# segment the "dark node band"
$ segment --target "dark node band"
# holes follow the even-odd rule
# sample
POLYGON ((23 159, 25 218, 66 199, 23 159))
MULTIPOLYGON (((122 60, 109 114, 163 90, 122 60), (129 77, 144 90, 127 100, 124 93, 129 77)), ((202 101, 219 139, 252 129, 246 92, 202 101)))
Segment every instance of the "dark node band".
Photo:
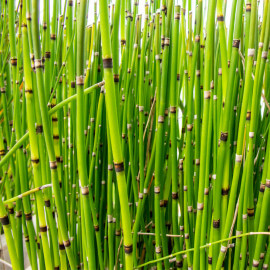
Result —
POLYGON ((55 266, 54 269, 55 270, 59 270, 59 266, 55 266))
POLYGON ((172 114, 176 113, 176 107, 175 106, 171 106, 170 109, 170 113, 174 113, 172 114))
POLYGON ((219 228, 220 226, 220 219, 216 220, 213 220, 213 227, 215 228, 219 228))
POLYGON ((25 89, 25 93, 32 94, 33 94, 33 90, 31 89, 25 89))
POLYGON ((247 111, 246 118, 246 120, 250 120, 251 118, 251 112, 249 111, 247 111))
POLYGON ((176 261, 175 266, 178 268, 182 268, 183 266, 183 261, 176 261))
POLYGON ((59 244, 59 250, 65 250, 65 248, 64 244, 59 244))
POLYGON ((94 225, 94 229, 97 233, 99 230, 99 225, 94 225))
POLYGON ((178 193, 176 192, 172 192, 172 199, 178 199, 178 193))
POLYGON ((10 61, 12 66, 17 66, 17 58, 11 58, 11 60, 10 61))
POLYGON ((50 205, 50 200, 45 200, 47 201, 44 201, 46 207, 50 207, 51 203, 50 205))
POLYGON ((240 40, 241 39, 234 39, 233 41, 233 45, 232 46, 236 48, 239 48, 240 40))
POLYGON ((31 159, 32 163, 38 164, 39 162, 39 158, 35 159, 31 159))
POLYGON ((131 245, 124 245, 124 250, 126 254, 131 254, 133 250, 133 246, 131 245))
POLYGON ((4 156, 5 154, 5 150, 3 149, 1 150, 0 151, 0 156, 4 156))
POLYGON ((254 208, 247 208, 247 213, 249 217, 255 216, 254 215, 254 208))
POLYGON ((112 58, 104 58, 103 61, 103 65, 104 69, 111 68, 113 68, 113 63, 112 58))
POLYGON ((10 214, 14 214, 14 208, 8 208, 9 215, 10 214))
POLYGON ((9 219, 7 214, 6 216, 2 217, 0 217, 0 221, 3 226, 8 225, 9 225, 9 219))
POLYGON ((40 232, 47 232, 47 226, 43 226, 45 227, 40 227, 40 232))
POLYGON ((55 140, 59 140, 59 135, 53 135, 53 139, 55 140))
POLYGON ((29 236, 25 236, 24 238, 25 242, 29 242, 29 236))
POLYGON ((228 132, 221 132, 220 140, 226 142, 228 137, 228 132))
POLYGON ((50 59, 51 55, 51 52, 50 51, 46 51, 45 53, 45 57, 46 59, 50 59))
POLYGON ((217 17, 217 21, 220 22, 224 21, 224 16, 222 15, 218 16, 217 17))
POLYGON ((225 195, 223 196, 228 195, 229 191, 229 188, 222 188, 222 195, 225 195))
POLYGON ((120 163, 114 163, 115 169, 115 171, 119 173, 120 172, 124 171, 124 163, 122 162, 120 163))
POLYGON ((262 192, 262 194, 265 190, 265 186, 266 185, 262 184, 260 186, 260 192, 262 192))
POLYGON ((212 264, 212 257, 208 257, 208 264, 212 264))
POLYGON ((38 133, 42 133, 43 131, 43 126, 41 125, 37 125, 36 127, 36 131, 37 135, 38 133))
POLYGON ((71 88, 75 88, 76 84, 75 81, 72 81, 71 84, 71 88))
POLYGON ((114 82, 119 82, 119 74, 115 74, 113 75, 114 79, 114 82))
POLYGON ((69 247, 71 244, 69 239, 65 241, 63 241, 65 248, 69 247))
POLYGON ((51 34, 50 36, 51 40, 56 40, 56 34, 51 34))
POLYGON ((31 213, 26 213, 25 215, 25 219, 28 220, 32 220, 32 213, 30 212, 31 213))

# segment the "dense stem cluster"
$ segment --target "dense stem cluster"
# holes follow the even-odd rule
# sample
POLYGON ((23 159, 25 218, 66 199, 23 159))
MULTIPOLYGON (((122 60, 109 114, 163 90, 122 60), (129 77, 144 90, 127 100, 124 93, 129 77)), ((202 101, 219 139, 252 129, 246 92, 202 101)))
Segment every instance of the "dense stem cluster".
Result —
POLYGON ((269 130, 270 94, 270 0, 230 0, 230 13, 227 12, 227 1, 213 0, 180 1, 162 0, 145 1, 143 15, 140 0, 100 0, 94 3, 94 14, 88 26, 91 0, 43 0, 43 11, 38 0, 1 0, 0 5, 1 18, 0 57, 0 193, 0 228, 6 239, 10 261, 14 269, 24 269, 24 245, 32 269, 149 269, 153 266, 157 269, 268 269, 270 263, 269 220, 270 198, 270 134, 269 130))

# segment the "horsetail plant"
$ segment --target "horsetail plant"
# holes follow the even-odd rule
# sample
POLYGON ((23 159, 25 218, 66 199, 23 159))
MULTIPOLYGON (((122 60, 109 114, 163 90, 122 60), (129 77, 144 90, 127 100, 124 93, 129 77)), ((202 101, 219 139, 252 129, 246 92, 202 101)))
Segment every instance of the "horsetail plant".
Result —
POLYGON ((19 270, 29 266, 34 269, 149 269, 153 266, 159 269, 268 269, 270 256, 269 241, 269 160, 270 66, 269 62, 270 0, 190 1, 182 0, 177 2, 170 0, 139 1, 37 0, 0 1, 1 20, 0 67, 0 212, 1 230, 6 240, 9 256, 0 262, 19 270))

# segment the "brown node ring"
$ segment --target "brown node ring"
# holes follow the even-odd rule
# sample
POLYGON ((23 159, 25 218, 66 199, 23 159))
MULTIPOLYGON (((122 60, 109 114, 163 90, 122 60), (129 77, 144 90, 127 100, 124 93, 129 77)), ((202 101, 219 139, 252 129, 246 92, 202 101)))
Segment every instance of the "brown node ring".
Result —
POLYGON ((114 163, 116 173, 117 172, 118 173, 124 171, 124 163, 122 162, 118 163, 114 163))
POLYGON ((51 161, 50 164, 50 168, 51 170, 56 169, 57 169, 57 161, 51 161))
POLYGON ((229 191, 229 188, 222 188, 222 195, 225 195, 223 196, 228 195, 229 191))
POLYGON ((38 133, 42 133, 43 131, 43 126, 41 125, 37 125, 36 127, 36 131, 37 135, 38 133))
POLYGON ((221 132, 220 140, 226 142, 228 137, 228 132, 221 132))
POLYGON ((71 88, 75 88, 76 86, 76 85, 75 81, 71 81, 71 88))
POLYGON ((39 158, 35 159, 31 159, 32 163, 38 164, 39 162, 39 158))
POLYGON ((25 93, 32 94, 33 94, 33 90, 31 89, 25 89, 25 93))
POLYGON ((119 82, 119 74, 115 74, 113 75, 114 79, 114 82, 119 82))
POLYGON ((176 113, 176 106, 171 106, 170 109, 170 113, 176 113))
POLYGON ((240 40, 241 39, 234 39, 233 41, 233 45, 232 46, 236 48, 239 48, 240 40))
POLYGON ((51 203, 50 205, 50 200, 45 200, 47 201, 44 201, 46 207, 50 207, 51 203))
POLYGON ((17 58, 11 58, 10 62, 11 60, 11 65, 13 66, 17 66, 17 58))
POLYGON ((224 16, 222 15, 218 16, 217 17, 217 21, 221 22, 224 21, 224 16))
POLYGON ((65 248, 69 247, 71 244, 69 239, 65 241, 63 241, 64 245, 65 248))
POLYGON ((215 228, 219 228, 220 226, 220 219, 216 220, 213 220, 213 227, 215 228))
POLYGON ((14 214, 14 208, 8 208, 9 215, 10 214, 14 214))
POLYGON ((131 245, 124 245, 124 250, 126 254, 131 254, 133 250, 133 246, 131 245))
POLYGON ((28 220, 32 220, 32 213, 31 212, 26 214, 25 215, 25 219, 28 220))
POLYGON ((41 225, 40 227, 40 232, 47 232, 47 226, 42 227, 41 225))
POLYGON ((2 217, 0 217, 0 221, 3 226, 8 225, 9 225, 9 219, 7 214, 6 216, 2 217))
POLYGON ((254 208, 248 208, 247 211, 248 216, 250 217, 254 216, 254 208))
POLYGON ((103 61, 103 67, 104 69, 113 68, 113 63, 112 58, 104 58, 103 61))
POLYGON ((51 55, 51 52, 50 51, 46 51, 45 53, 45 57, 46 59, 50 59, 51 55))

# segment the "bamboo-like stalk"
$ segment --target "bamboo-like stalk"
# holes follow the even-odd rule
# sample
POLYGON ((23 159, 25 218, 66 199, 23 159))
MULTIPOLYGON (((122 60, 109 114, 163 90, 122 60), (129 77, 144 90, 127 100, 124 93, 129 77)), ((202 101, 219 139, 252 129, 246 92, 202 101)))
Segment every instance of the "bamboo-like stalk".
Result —
POLYGON ((100 11, 101 27, 101 41, 103 46, 102 53, 103 59, 104 75, 106 87, 106 106, 109 123, 109 130, 111 138, 111 142, 115 168, 117 175, 117 182, 119 193, 121 208, 121 212, 123 217, 127 217, 122 220, 123 224, 124 239, 125 253, 125 264, 127 269, 131 269, 133 267, 132 256, 132 243, 131 226, 129 218, 128 200, 127 193, 122 153, 120 142, 120 138, 117 115, 115 109, 116 111, 116 103, 114 89, 113 74, 112 69, 113 65, 111 55, 111 45, 108 41, 110 36, 107 5, 107 0, 101 0, 99 4, 100 11))

